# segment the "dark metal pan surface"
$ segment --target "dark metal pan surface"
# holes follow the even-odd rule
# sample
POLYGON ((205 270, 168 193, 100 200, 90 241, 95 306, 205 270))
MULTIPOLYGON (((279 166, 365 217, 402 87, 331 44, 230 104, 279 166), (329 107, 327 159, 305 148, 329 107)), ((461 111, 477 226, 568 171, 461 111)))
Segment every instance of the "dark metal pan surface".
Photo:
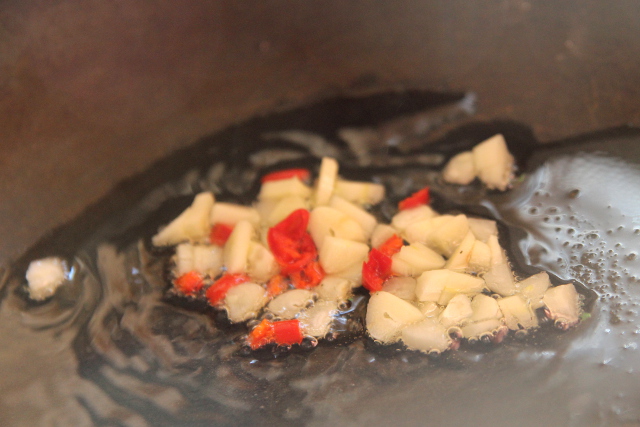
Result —
POLYGON ((640 356, 640 264, 637 241, 640 234, 640 131, 632 128, 617 128, 541 145, 527 126, 513 121, 478 121, 473 118, 473 96, 416 91, 385 92, 356 98, 332 98, 305 107, 249 120, 201 140, 152 165, 150 169, 126 181, 70 223, 51 232, 3 272, 0 333, 4 343, 0 351, 0 413, 5 425, 390 425, 634 425, 640 422, 640 356), (390 191, 390 203, 377 214, 387 218, 395 201, 410 190, 430 183, 434 189, 436 209, 472 212, 497 218, 514 263, 521 273, 539 267, 564 280, 575 280, 583 285, 591 317, 564 334, 547 327, 526 338, 491 347, 466 347, 437 359, 396 348, 381 348, 364 336, 276 356, 239 353, 237 337, 245 333, 243 327, 230 327, 209 310, 193 310, 164 298, 166 255, 151 248, 148 240, 157 229, 185 207, 193 194, 206 188, 215 191, 219 198, 247 203, 256 195, 256 172, 296 164, 317 167, 321 155, 336 155, 345 177, 382 180, 390 191), (523 178, 506 194, 489 193, 474 185, 462 192, 438 181, 438 170, 448 157, 500 131, 504 134, 519 163, 523 178), (75 268, 74 280, 49 302, 36 304, 25 298, 23 274, 29 260, 48 255, 64 256, 75 268), (364 147, 354 134, 366 139, 364 147))

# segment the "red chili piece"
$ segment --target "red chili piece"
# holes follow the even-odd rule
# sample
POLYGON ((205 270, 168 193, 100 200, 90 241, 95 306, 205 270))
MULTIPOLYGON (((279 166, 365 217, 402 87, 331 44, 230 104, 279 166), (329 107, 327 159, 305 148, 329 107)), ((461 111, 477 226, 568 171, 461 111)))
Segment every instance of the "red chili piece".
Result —
POLYGON ((399 202, 398 209, 403 210, 414 208, 423 205, 428 204, 430 200, 429 187, 426 187, 414 193, 410 196, 399 202))
POLYGON ((272 277, 269 281, 267 285, 267 292, 270 297, 274 297, 282 293, 287 290, 288 286, 285 276, 279 274, 272 277))
POLYGON ((281 273, 285 275, 301 271, 307 264, 313 261, 317 258, 317 250, 311 237, 306 230, 309 219, 309 212, 305 209, 298 209, 292 213, 286 218, 269 230, 267 238, 269 246, 275 258, 281 269, 281 273))
POLYGON ((291 169, 287 169, 270 173, 266 175, 261 178, 261 183, 272 181, 287 179, 295 177, 303 181, 307 181, 310 177, 310 173, 307 169, 297 168, 293 168, 291 169))
POLYGON ((312 261, 306 265, 299 271, 290 274, 290 278, 295 288, 302 289, 310 289, 316 286, 321 282, 325 275, 325 273, 322 267, 318 261, 312 261))
POLYGON ((252 350, 256 350, 262 347, 275 341, 275 337, 274 332, 273 323, 265 319, 263 319, 250 333, 248 337, 248 342, 252 350))
POLYGON ((206 296, 211 305, 215 305, 224 299, 228 290, 235 286, 246 282, 251 279, 245 274, 225 274, 208 288, 206 292, 206 296))
POLYGON ((214 244, 220 246, 224 246, 229 237, 233 230, 233 226, 228 224, 220 223, 216 223, 212 228, 210 234, 210 241, 214 244))
POLYGON ((299 322, 296 318, 291 320, 279 321, 273 323, 273 327, 275 342, 279 345, 288 345, 299 344, 303 341, 303 336, 299 322))
POLYGON ((303 339, 303 334, 301 328, 300 322, 296 319, 272 322, 264 319, 249 333, 248 339, 248 343, 253 350, 255 350, 272 343, 279 345, 287 345, 300 344, 303 339))
POLYGON ((297 209, 284 219, 269 230, 270 233, 275 232, 280 233, 291 239, 297 238, 301 238, 306 232, 309 219, 309 211, 305 209, 297 209))
POLYGON ((377 249, 382 253, 390 257, 399 252, 404 245, 403 239, 396 234, 394 234, 381 245, 377 249))
POLYGON ((174 285, 182 292, 187 295, 193 295, 201 290, 204 284, 203 277, 198 272, 194 271, 190 271, 180 276, 174 280, 174 285))
POLYGON ((370 251, 368 260, 363 263, 362 278, 363 286, 371 292, 375 292, 381 290, 385 281, 391 274, 391 268, 392 262, 389 256, 374 248, 370 251))

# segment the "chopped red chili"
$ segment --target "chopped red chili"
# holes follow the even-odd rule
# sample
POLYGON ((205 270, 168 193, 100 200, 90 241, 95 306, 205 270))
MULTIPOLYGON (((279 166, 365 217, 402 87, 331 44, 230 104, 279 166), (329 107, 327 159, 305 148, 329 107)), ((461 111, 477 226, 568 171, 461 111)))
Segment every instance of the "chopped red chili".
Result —
POLYGON ((385 255, 390 257, 399 252, 404 245, 403 239, 396 234, 394 234, 381 245, 377 249, 385 255))
POLYGON ((273 323, 273 329, 275 341, 278 345, 292 345, 301 343, 303 339, 303 335, 301 330, 300 323, 297 319, 292 319, 290 320, 278 321, 273 323))
POLYGON ((228 224, 218 223, 213 225, 210 234, 210 239, 211 243, 220 246, 224 246, 229 237, 233 230, 233 226, 228 224))
POLYGON ((269 246, 275 258, 281 269, 281 273, 285 275, 301 271, 308 263, 316 260, 317 256, 317 250, 311 237, 306 230, 309 219, 309 212, 305 209, 298 209, 290 214, 289 216, 270 229, 267 236, 269 246))
POLYGON ((270 297, 274 297, 286 291, 288 287, 288 284, 285 276, 279 274, 272 277, 269 281, 267 285, 267 292, 270 297))
POLYGON ((216 305, 224 299, 228 290, 235 286, 249 281, 250 279, 246 274, 225 274, 209 287, 206 292, 206 296, 211 305, 216 305))
POLYGON ((255 350, 272 343, 279 345, 290 345, 302 343, 303 335, 300 323, 297 319, 286 320, 282 321, 271 322, 264 318, 249 334, 248 339, 248 343, 253 350, 255 350))
POLYGON ((250 333, 248 337, 248 342, 252 350, 255 350, 273 342, 274 342, 275 338, 274 333, 273 323, 267 320, 268 319, 263 319, 250 333))
POLYGON ((174 280, 174 286, 182 292, 187 295, 193 295, 201 290, 204 284, 203 276, 199 273, 195 271, 190 271, 180 276, 174 280))
POLYGON ((310 289, 316 286, 321 282, 325 275, 325 273, 322 267, 318 261, 312 261, 304 266, 301 270, 291 273, 290 277, 294 287, 301 289, 310 289))
POLYGON ((363 286, 371 292, 375 292, 381 290, 384 283, 391 274, 391 268, 392 262, 389 256, 374 248, 369 253, 369 257, 367 261, 363 263, 362 278, 363 286))
POLYGON ((261 178, 261 183, 272 181, 287 179, 295 177, 303 181, 307 181, 310 177, 310 173, 307 169, 299 168, 292 168, 273 172, 266 175, 261 178))
POLYGON ((297 209, 290 214, 284 219, 270 229, 269 231, 280 233, 290 238, 301 238, 306 232, 310 215, 309 211, 305 209, 297 209))
POLYGON ((410 196, 399 202, 398 209, 403 210, 414 208, 419 206, 424 205, 429 203, 430 199, 429 187, 426 187, 414 193, 410 196))

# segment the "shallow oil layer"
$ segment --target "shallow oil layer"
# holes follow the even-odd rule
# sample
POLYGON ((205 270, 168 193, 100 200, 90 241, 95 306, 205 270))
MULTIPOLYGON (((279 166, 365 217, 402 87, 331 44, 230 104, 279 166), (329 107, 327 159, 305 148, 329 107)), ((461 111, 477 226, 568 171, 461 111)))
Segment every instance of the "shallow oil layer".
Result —
POLYGON ((351 99, 333 99, 297 110, 250 121, 199 142, 123 185, 71 224, 53 232, 4 273, 0 306, 0 335, 5 345, 0 348, 0 419, 2 425, 264 425, 463 425, 608 425, 640 422, 640 315, 640 260, 637 255, 640 235, 640 131, 615 130, 539 147, 526 126, 505 122, 456 124, 471 113, 471 97, 414 91, 351 99), (213 189, 220 199, 249 203, 256 195, 258 173, 295 164, 316 167, 324 154, 339 158, 343 177, 385 182, 391 197, 376 211, 381 218, 389 218, 399 197, 425 185, 433 186, 436 208, 492 215, 502 220, 502 231, 518 269, 525 275, 527 262, 565 279, 576 279, 595 292, 591 318, 565 334, 547 328, 523 340, 508 339, 502 346, 465 348, 435 360, 421 354, 380 347, 365 338, 346 343, 325 343, 312 350, 298 350, 275 358, 239 354, 238 338, 247 331, 243 326, 228 327, 211 309, 188 310, 165 299, 165 253, 149 248, 149 236, 189 204, 193 192, 213 189), (498 132, 503 132, 526 175, 506 195, 486 194, 479 185, 462 189, 441 184, 437 171, 447 157, 498 132), (73 266, 73 279, 49 303, 35 304, 25 298, 23 272, 30 259, 52 255, 65 256, 73 266))

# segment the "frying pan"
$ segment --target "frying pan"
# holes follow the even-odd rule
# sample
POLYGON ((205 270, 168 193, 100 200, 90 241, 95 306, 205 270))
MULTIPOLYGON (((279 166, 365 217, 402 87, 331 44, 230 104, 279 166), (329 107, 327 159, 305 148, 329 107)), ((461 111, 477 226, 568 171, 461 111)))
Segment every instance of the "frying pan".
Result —
MULTIPOLYGON (((0 171, 1 229, 0 256, 9 262, 17 259, 46 233, 77 217, 121 182, 197 139, 252 117, 343 94, 365 94, 416 87, 443 92, 475 92, 477 99, 476 121, 505 119, 527 124, 537 141, 556 141, 640 120, 637 104, 640 42, 634 2, 540 2, 506 1, 475 4, 460 1, 430 3, 407 1, 373 6, 364 2, 327 2, 322 5, 275 2, 252 5, 230 2, 161 2, 138 4, 63 1, 54 3, 9 1, 0 5, 2 30, 2 167, 0 171)), ((276 418, 292 424, 362 424, 437 425, 441 423, 503 425, 638 424, 637 375, 634 363, 618 365, 605 346, 607 330, 600 321, 591 323, 597 341, 567 336, 568 343, 583 339, 583 352, 597 353, 605 373, 571 385, 567 379, 579 378, 583 365, 553 358, 562 348, 549 343, 522 354, 552 361, 541 366, 554 372, 541 383, 525 358, 519 369, 496 358, 481 370, 461 364, 428 366, 426 382, 421 360, 406 359, 422 373, 416 378, 412 369, 401 370, 382 355, 380 384, 371 371, 362 372, 367 385, 384 384, 363 403, 356 384, 338 383, 334 398, 300 391, 297 403, 269 386, 263 395, 290 417, 276 418), (605 404, 598 407, 599 394, 594 389, 605 390, 605 404)), ((55 350, 57 337, 38 346, 23 345, 2 361, 3 387, 3 412, 7 426, 62 423, 161 424, 169 421, 150 416, 154 406, 140 408, 140 415, 121 419, 94 412, 101 391, 71 381, 62 395, 37 377, 53 369, 59 377, 73 376, 78 367, 64 362, 65 352, 55 350)), ((308 356, 292 359, 302 370, 309 359, 331 373, 357 365, 327 363, 337 354, 322 348, 308 356)), ((590 152, 622 145, 618 158, 638 149, 633 134, 606 139, 590 152)), ((259 423, 261 419, 236 402, 226 402, 237 405, 238 423, 259 423)), ((637 358, 632 338, 611 346, 628 345, 625 360, 637 358)), ((637 318, 627 313, 627 335, 632 337, 637 318)), ((20 344, 20 337, 4 331, 5 339, 20 344)), ((546 158, 543 154, 531 161, 531 171, 546 158)), ((174 401, 160 393, 158 403, 174 401)), ((215 418, 190 422, 216 424, 215 418)), ((347 357, 366 357, 366 350, 347 357)), ((113 401, 105 401, 103 407, 113 409, 113 401)), ((216 420, 228 425, 229 417, 216 420)))

